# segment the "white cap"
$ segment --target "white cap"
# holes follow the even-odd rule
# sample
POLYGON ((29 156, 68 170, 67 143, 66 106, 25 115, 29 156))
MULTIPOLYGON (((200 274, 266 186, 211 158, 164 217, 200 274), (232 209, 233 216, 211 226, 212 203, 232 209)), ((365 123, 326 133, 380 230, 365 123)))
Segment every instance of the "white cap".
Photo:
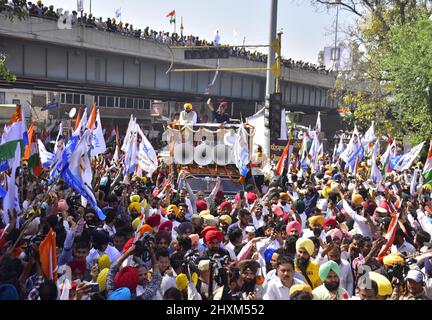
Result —
POLYGON ((256 231, 254 226, 248 226, 245 228, 245 232, 248 233, 254 233, 256 231))
POLYGON ((424 280, 424 276, 422 272, 418 270, 412 269, 414 270, 409 270, 407 274, 406 279, 411 279, 418 283, 422 282, 424 280))
POLYGON ((198 265, 199 272, 200 271, 204 271, 209 270, 210 262, 210 260, 201 260, 198 265))

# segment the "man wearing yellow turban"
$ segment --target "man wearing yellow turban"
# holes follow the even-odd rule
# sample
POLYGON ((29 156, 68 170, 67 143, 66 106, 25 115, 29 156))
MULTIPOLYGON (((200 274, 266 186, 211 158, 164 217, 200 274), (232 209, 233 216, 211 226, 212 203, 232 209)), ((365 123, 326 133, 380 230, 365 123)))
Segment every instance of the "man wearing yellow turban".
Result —
POLYGON ((187 125, 185 124, 191 125, 195 125, 197 122, 197 113, 191 109, 193 108, 192 104, 188 103, 187 103, 185 104, 184 105, 184 109, 180 114, 180 116, 179 121, 180 125, 187 125))
POLYGON ((141 205, 137 202, 132 202, 129 206, 128 208, 130 213, 131 214, 135 213, 136 214, 141 214, 141 205))
POLYGON ((309 228, 305 229, 303 235, 304 238, 309 238, 315 236, 313 237, 320 238, 324 243, 326 238, 325 232, 323 227, 325 219, 324 216, 320 215, 313 215, 315 216, 311 216, 308 220, 309 226, 309 228))
POLYGON ((319 267, 317 263, 311 260, 311 257, 315 249, 315 246, 311 239, 305 238, 299 238, 296 243, 296 247, 295 268, 296 272, 301 273, 305 281, 304 282, 308 284, 313 288, 318 287, 321 283, 318 273, 319 267))

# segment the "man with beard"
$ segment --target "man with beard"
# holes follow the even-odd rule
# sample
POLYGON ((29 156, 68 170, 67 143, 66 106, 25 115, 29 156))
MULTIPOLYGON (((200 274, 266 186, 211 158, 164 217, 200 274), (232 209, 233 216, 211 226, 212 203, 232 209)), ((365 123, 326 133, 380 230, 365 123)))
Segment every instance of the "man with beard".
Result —
POLYGON ((311 255, 313 254, 315 247, 311 239, 301 238, 297 240, 296 245, 295 270, 302 275, 306 283, 313 289, 317 288, 321 283, 318 273, 319 269, 319 265, 311 260, 311 255))
POLYGON ((266 291, 263 298, 265 300, 290 300, 290 289, 293 285, 304 284, 304 282, 294 278, 295 270, 294 261, 288 256, 284 255, 280 255, 277 259, 277 276, 270 280, 267 286, 266 291))
POLYGON ((353 288, 353 276, 349 262, 341 258, 341 252, 339 247, 335 245, 332 245, 327 254, 328 260, 336 262, 340 269, 340 287, 347 291, 350 297, 354 294, 353 288))
POLYGON ((345 289, 340 287, 340 279, 339 277, 340 273, 340 269, 337 263, 333 261, 328 261, 322 265, 319 269, 319 276, 323 284, 313 290, 313 300, 346 300, 349 298, 348 294, 345 289))
POLYGON ((221 258, 227 256, 229 260, 230 255, 229 255, 228 251, 220 247, 221 244, 223 240, 223 234, 221 231, 217 230, 210 230, 205 233, 205 241, 207 245, 207 249, 202 253, 202 258, 205 259, 210 259, 216 255, 218 254, 221 258))
POLYGON ((308 238, 313 236, 319 239, 323 242, 327 241, 326 240, 326 235, 323 229, 325 219, 324 216, 318 215, 320 216, 313 216, 308 219, 309 225, 309 229, 305 229, 303 235, 304 238, 308 238))
POLYGON ((243 281, 243 284, 241 288, 242 296, 242 300, 262 300, 264 293, 264 289, 261 285, 257 284, 257 272, 260 266, 258 262, 254 260, 244 260, 239 263, 240 273, 241 277, 243 281))
POLYGON ((232 261, 233 260, 234 261, 242 248, 246 244, 244 243, 243 242, 243 233, 241 229, 239 228, 232 228, 228 233, 229 242, 225 247, 225 248, 229 253, 232 261))
POLYGON ((179 123, 180 125, 184 125, 188 124, 191 125, 195 125, 197 122, 198 117, 196 112, 191 109, 193 108, 192 104, 188 103, 184 104, 184 112, 183 110, 180 114, 179 123))

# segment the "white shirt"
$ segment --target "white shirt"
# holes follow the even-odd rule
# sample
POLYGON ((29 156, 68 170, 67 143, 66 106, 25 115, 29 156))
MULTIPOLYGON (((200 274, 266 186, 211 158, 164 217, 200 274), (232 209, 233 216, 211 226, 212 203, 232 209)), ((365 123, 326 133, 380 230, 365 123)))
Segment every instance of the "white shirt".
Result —
POLYGON ((180 125, 191 124, 191 125, 195 125, 197 122, 197 116, 196 112, 192 110, 188 113, 187 113, 184 111, 183 110, 180 114, 179 121, 180 125))
MULTIPOLYGON (((307 228, 306 230, 305 228, 302 236, 302 238, 306 238, 315 237, 315 236, 312 229, 307 228)), ((322 231, 319 238, 324 242, 326 242, 326 234, 323 229, 322 231)))
POLYGON ((391 249, 391 253, 399 253, 407 256, 415 253, 416 251, 415 247, 411 244, 409 243, 405 240, 401 246, 398 249, 396 245, 392 245, 391 249))
MULTIPOLYGON (((290 300, 290 293, 289 295, 290 288, 286 287, 282 282, 279 277, 275 277, 269 282, 265 293, 263 297, 263 300, 290 300)), ((305 284, 305 283, 295 278, 294 277, 293 285, 301 284, 305 284)))
POLYGON ((355 221, 354 225, 352 234, 358 234, 356 233, 369 237, 371 240, 373 237, 371 230, 368 224, 367 225, 367 220, 366 218, 362 216, 357 214, 350 206, 345 199, 344 201, 343 199, 343 207, 350 217, 355 221))
POLYGON ((121 257, 121 253, 114 247, 110 245, 108 245, 104 252, 99 251, 94 248, 91 249, 86 259, 88 269, 90 270, 94 263, 101 255, 106 254, 109 256, 110 262, 112 265, 116 261, 121 257))
POLYGON ((110 238, 114 237, 115 233, 116 235, 116 230, 114 224, 111 228, 109 225, 105 224, 104 223, 103 230, 104 230, 109 233, 110 238))

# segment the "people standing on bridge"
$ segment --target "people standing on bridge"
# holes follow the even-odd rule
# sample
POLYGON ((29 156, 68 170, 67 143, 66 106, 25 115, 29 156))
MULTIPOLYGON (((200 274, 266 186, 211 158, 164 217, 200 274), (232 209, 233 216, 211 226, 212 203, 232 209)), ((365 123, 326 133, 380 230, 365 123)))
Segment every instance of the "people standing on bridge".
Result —
POLYGON ((184 111, 181 112, 180 115, 179 121, 180 125, 184 125, 188 124, 191 125, 195 125, 197 122, 198 117, 196 112, 192 110, 193 107, 191 103, 187 103, 185 104, 184 105, 184 111))
POLYGON ((213 122, 216 123, 222 123, 229 122, 230 118, 229 114, 225 112, 227 107, 228 107, 228 102, 224 102, 226 101, 220 103, 219 106, 215 112, 215 110, 211 101, 210 97, 207 102, 207 107, 212 111, 213 115, 213 122))

